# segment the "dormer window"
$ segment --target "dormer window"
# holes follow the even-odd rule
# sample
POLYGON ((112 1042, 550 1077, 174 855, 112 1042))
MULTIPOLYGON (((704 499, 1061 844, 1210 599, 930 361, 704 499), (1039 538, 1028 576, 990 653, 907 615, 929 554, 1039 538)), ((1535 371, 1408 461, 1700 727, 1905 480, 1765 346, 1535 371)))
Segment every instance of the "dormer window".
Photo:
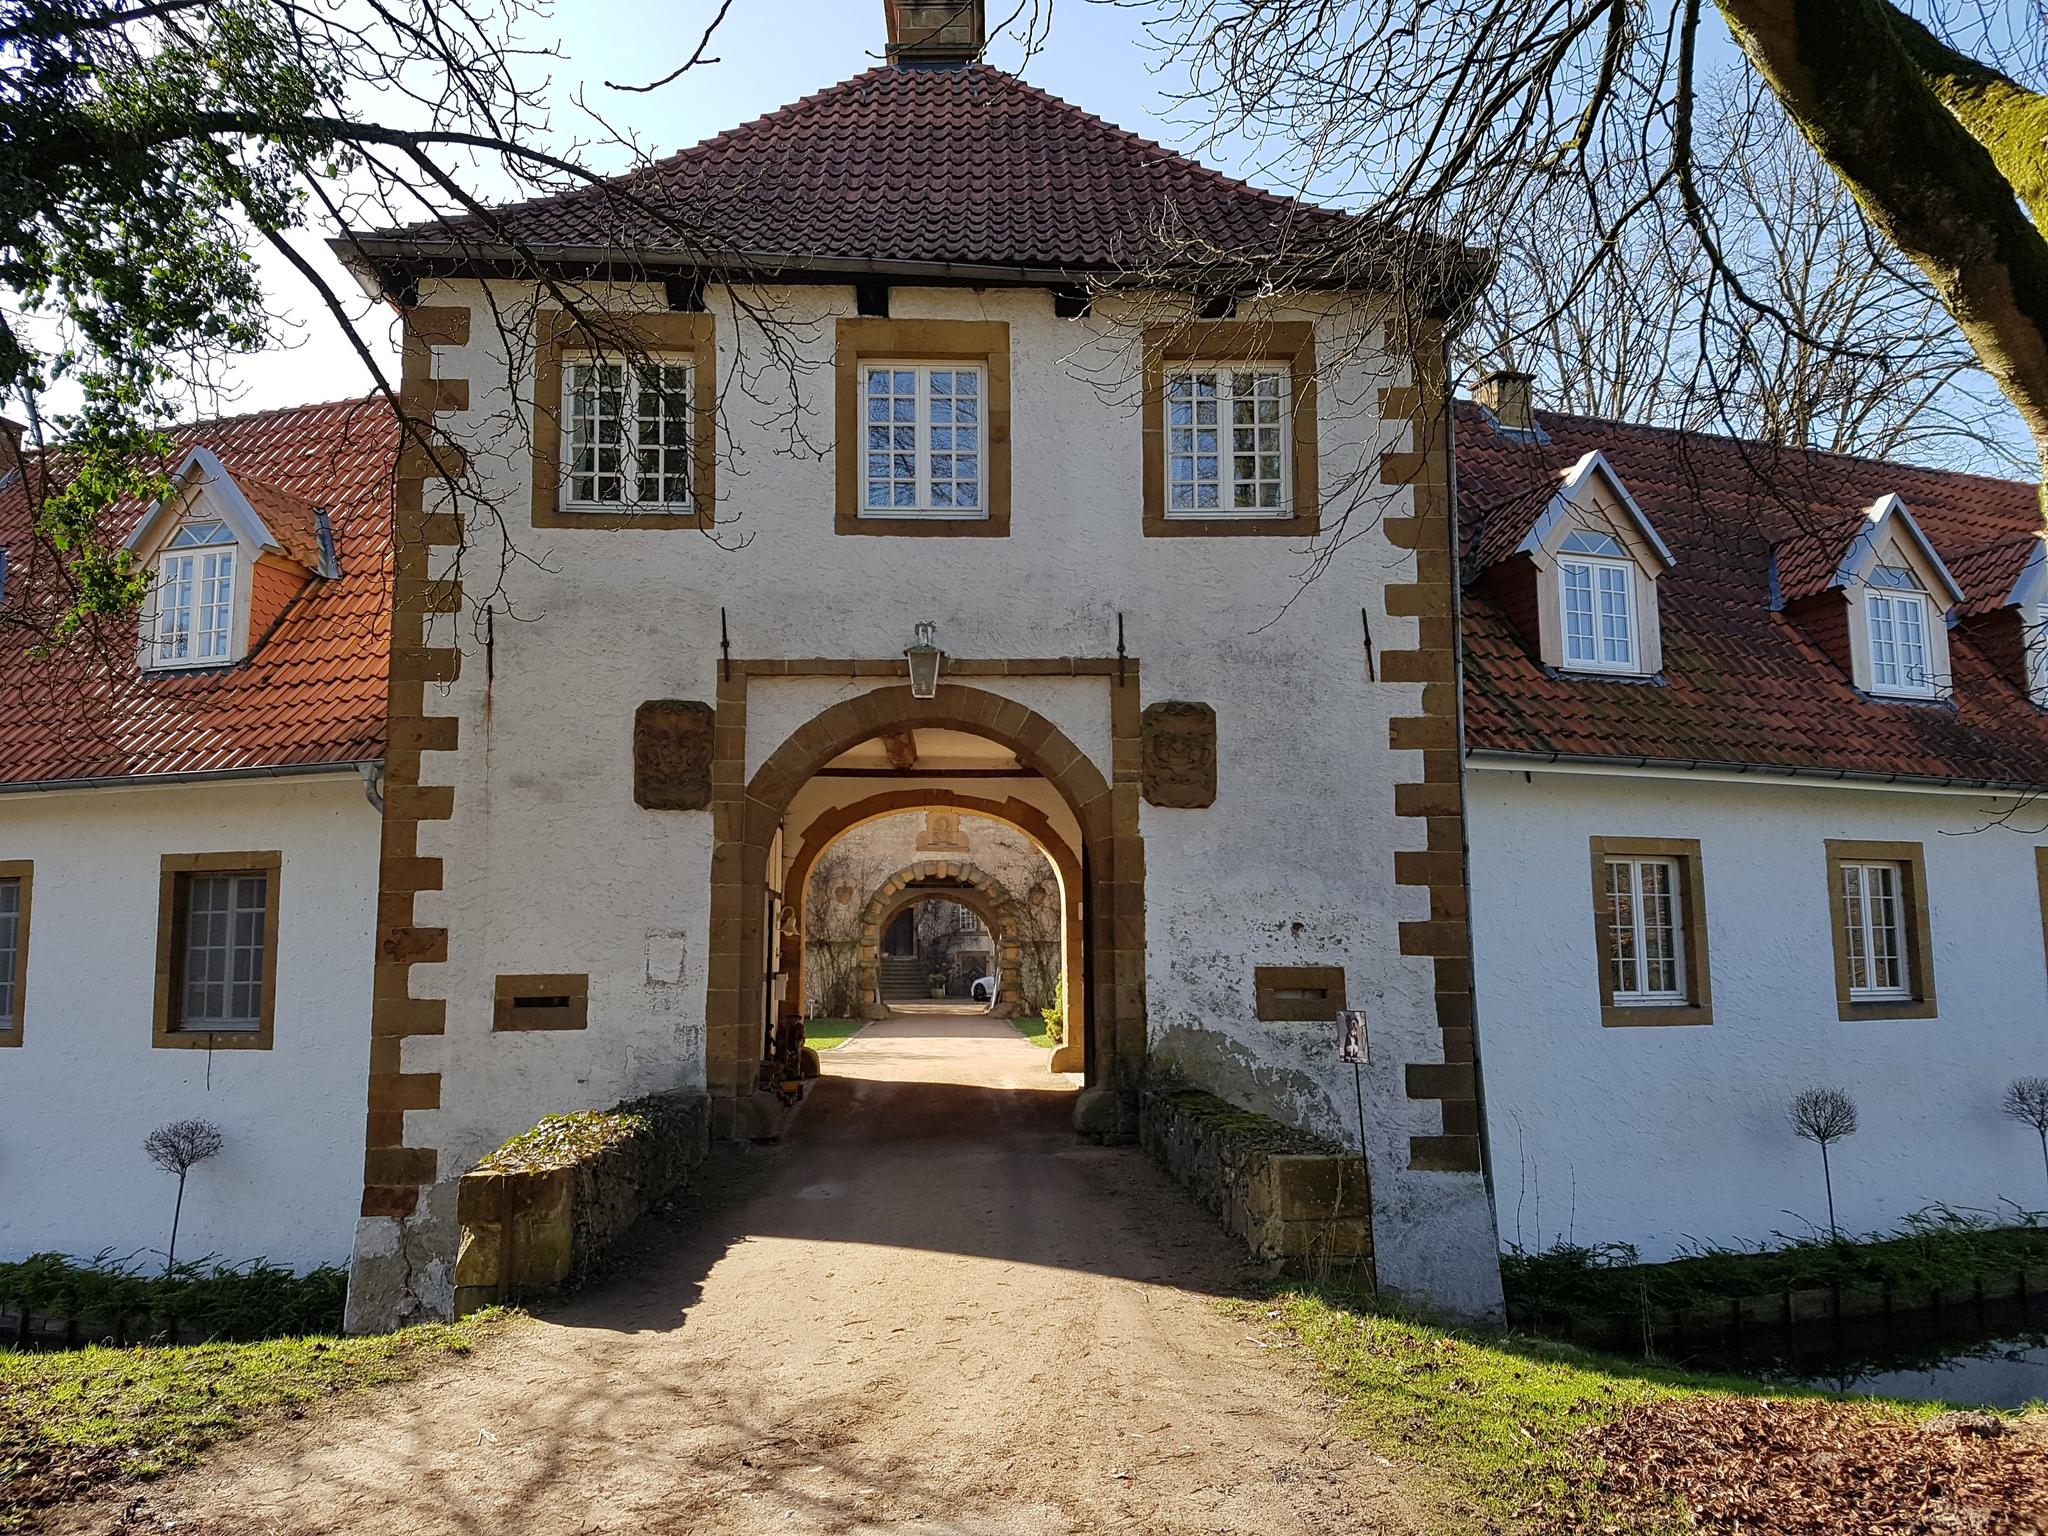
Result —
POLYGON ((126 542, 126 549, 151 576, 138 639, 138 664, 146 671, 226 667, 244 660, 309 582, 340 575, 330 524, 322 510, 284 490, 253 480, 238 484, 212 451, 195 448, 171 475, 174 493, 148 510, 126 542))
POLYGON ((1929 597, 1913 572, 1904 566, 1881 565, 1872 569, 1865 607, 1873 692, 1905 696, 1930 696, 1937 691, 1931 660, 1929 597))
POLYGON ((1514 619, 1538 661, 1560 673, 1614 678, 1655 676, 1663 666, 1658 580, 1673 564, 1672 554, 1602 453, 1594 451, 1557 473, 1557 491, 1532 514, 1526 502, 1503 512, 1497 528, 1489 530, 1476 557, 1485 579, 1514 619))
POLYGON ((1563 540, 1557 563, 1566 668, 1633 672, 1639 670, 1633 592, 1637 567, 1619 540, 1609 533, 1583 529, 1573 531, 1563 540))
POLYGON ((192 522, 179 527, 159 559, 154 592, 148 665, 155 667, 221 665, 232 659, 235 609, 236 538, 221 522, 192 522))

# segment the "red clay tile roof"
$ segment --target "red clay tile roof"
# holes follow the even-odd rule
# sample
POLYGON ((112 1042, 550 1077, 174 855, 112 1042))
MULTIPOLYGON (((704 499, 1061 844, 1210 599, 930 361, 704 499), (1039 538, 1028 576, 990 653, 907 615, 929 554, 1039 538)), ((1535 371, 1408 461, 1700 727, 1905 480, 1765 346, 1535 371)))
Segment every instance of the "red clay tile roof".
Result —
POLYGON ((2042 533, 2036 530, 1943 557, 1951 574, 1966 594, 1962 612, 1973 616, 1992 612, 2007 605, 2015 584, 2042 542, 2042 533))
MULTIPOLYGON (((610 182, 500 209, 497 215, 520 240, 537 247, 599 247, 639 251, 691 249, 730 257, 818 257, 891 263, 961 263, 1078 271, 1119 269, 1172 257, 1188 242, 1208 257, 1298 249, 1344 224, 1340 214, 1262 191, 1125 131, 987 64, 954 68, 878 67, 610 182)), ((465 221, 400 232, 424 251, 460 235, 481 238, 481 226, 465 221)))
POLYGON ((277 540, 283 554, 317 574, 324 566, 318 523, 318 508, 315 503, 249 475, 235 474, 235 484, 277 540))
MULTIPOLYGON (((341 578, 310 583, 244 663, 222 670, 141 673, 135 663, 134 621, 111 626, 103 642, 38 662, 0 631, 0 785, 339 764, 381 758, 385 733, 395 419, 381 402, 359 400, 270 411, 177 429, 172 464, 194 445, 212 448, 246 491, 245 475, 292 504, 329 510, 341 578)), ((30 506, 16 475, 0 488, 0 542, 13 552, 11 583, 25 574, 30 506)), ((134 506, 108 515, 115 538, 125 536, 143 510, 134 506)))
POLYGON ((1970 598, 1982 565, 1966 552, 2019 543, 2042 526, 2036 488, 2022 483, 1552 413, 1538 413, 1548 444, 1498 433, 1476 405, 1457 407, 1458 495, 1466 550, 1485 548, 1491 516, 1520 517, 1528 499, 1593 448, 1602 451, 1677 558, 1659 582, 1664 670, 1660 681, 1559 677, 1543 665, 1483 585, 1468 586, 1464 603, 1466 739, 1471 750, 1836 770, 1942 780, 2048 785, 2048 716, 1959 629, 1950 632, 1953 703, 1886 703, 1864 696, 1797 624, 1772 609, 1772 548, 1791 538, 1840 526, 1888 492, 1899 494, 1970 598))

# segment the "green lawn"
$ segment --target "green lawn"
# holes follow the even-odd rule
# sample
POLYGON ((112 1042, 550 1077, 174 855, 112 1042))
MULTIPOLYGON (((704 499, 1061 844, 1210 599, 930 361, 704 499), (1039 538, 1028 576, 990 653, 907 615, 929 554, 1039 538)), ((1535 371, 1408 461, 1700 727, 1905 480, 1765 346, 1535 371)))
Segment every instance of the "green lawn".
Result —
POLYGON ((247 1432, 268 1418, 307 1402, 406 1377, 435 1362, 468 1353, 483 1335, 504 1324, 504 1314, 485 1313, 454 1325, 424 1325, 388 1335, 356 1338, 310 1337, 179 1347, 94 1348, 50 1353, 0 1353, 0 1532, 21 1529, 37 1508, 78 1498, 121 1479, 152 1476, 196 1460, 212 1443, 247 1432))
POLYGON ((805 1022, 805 1042, 819 1051, 829 1050, 841 1045, 865 1027, 866 1020, 838 1019, 813 1019, 805 1022))
MULTIPOLYGON (((1342 1401, 1345 1424, 1380 1450, 1422 1468, 1455 1510, 1447 1524, 1453 1530, 1656 1532, 1676 1528, 1665 1515, 1618 1514, 1605 1506, 1597 1481, 1603 1463, 1580 1442, 1585 1432, 1611 1423, 1629 1408, 1708 1398, 1705 1408, 1763 1398, 1816 1397, 1741 1379, 1708 1376, 1637 1362, 1606 1359, 1565 1346, 1511 1335, 1469 1334, 1365 1310, 1340 1299, 1302 1290, 1232 1305, 1247 1321, 1263 1322, 1317 1363, 1342 1401)), ((1870 1404, 1856 1410, 1889 1421, 1936 1412, 1936 1405, 1870 1404)))
POLYGON ((1013 1025, 1030 1043, 1048 1050, 1055 1048, 1058 1042, 1054 1039, 1041 1017, 1011 1019, 1013 1025))

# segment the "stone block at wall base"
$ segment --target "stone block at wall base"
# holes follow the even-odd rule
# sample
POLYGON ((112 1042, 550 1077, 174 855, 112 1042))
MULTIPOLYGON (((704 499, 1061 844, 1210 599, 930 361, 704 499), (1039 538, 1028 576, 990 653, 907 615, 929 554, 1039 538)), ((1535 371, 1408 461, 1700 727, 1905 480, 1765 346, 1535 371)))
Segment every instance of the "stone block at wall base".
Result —
POLYGON ((1129 1144, 1137 1133, 1137 1108, 1128 1096, 1111 1087, 1095 1086, 1084 1089, 1077 1095, 1073 1115, 1073 1127, 1078 1134, 1092 1141, 1106 1145, 1129 1144))
POLYGON ((423 1189, 417 1210, 410 1218, 366 1217, 358 1221, 344 1312, 344 1331, 352 1335, 379 1333, 424 1322, 454 1319, 454 1265, 461 1231, 456 1216, 458 1181, 451 1180, 423 1189))

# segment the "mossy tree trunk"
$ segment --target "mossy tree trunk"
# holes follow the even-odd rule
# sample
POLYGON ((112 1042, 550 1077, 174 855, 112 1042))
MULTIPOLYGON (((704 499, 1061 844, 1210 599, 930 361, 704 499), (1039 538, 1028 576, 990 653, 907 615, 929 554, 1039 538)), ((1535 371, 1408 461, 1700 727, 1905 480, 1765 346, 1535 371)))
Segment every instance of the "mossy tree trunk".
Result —
POLYGON ((2048 160, 2048 101, 1979 60, 1957 53, 1886 0, 1714 0, 1742 48, 1811 143, 1849 187, 1879 230, 1921 268, 1992 376, 2022 415, 2038 449, 2048 462, 2048 160))

